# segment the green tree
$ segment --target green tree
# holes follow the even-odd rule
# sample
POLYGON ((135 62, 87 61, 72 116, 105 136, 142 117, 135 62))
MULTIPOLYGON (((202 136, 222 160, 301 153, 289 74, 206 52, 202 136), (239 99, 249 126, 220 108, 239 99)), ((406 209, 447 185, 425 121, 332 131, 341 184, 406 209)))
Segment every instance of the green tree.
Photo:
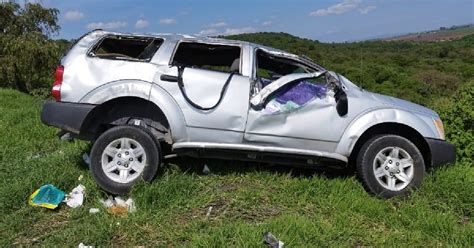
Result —
POLYGON ((45 8, 39 4, 35 3, 26 3, 23 6, 15 2, 2 2, 0 5, 0 87, 14 88, 24 92, 32 93, 34 91, 40 89, 48 88, 51 83, 51 76, 61 54, 59 47, 50 37, 59 31, 59 27, 57 17, 59 10, 52 8, 45 8))

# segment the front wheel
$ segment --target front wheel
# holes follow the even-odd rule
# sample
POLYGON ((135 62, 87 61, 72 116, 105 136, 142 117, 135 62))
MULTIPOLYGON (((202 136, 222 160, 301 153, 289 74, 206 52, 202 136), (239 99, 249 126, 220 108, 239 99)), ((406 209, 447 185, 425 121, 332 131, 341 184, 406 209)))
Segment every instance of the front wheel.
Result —
POLYGON ((357 158, 357 170, 358 176, 367 191, 372 194, 379 195, 385 198, 407 195, 411 189, 419 187, 424 177, 425 171, 425 166, 422 154, 416 146, 410 141, 403 137, 395 135, 381 135, 373 138, 366 142, 362 147, 357 158))
POLYGON ((141 179, 148 182, 152 180, 157 172, 160 160, 160 152, 159 145, 148 132, 138 127, 132 126, 118 126, 110 129, 105 132, 97 139, 92 148, 91 153, 91 169, 93 177, 99 186, 110 193, 121 195, 127 193, 136 182, 141 179))

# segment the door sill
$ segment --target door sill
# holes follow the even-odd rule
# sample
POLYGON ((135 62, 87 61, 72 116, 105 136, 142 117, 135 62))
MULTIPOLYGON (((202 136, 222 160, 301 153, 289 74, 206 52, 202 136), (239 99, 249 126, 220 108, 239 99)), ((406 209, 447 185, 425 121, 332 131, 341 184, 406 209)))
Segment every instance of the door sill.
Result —
MULTIPOLYGON (((248 158, 252 160, 252 153, 265 153, 274 154, 289 155, 311 157, 322 158, 326 158, 330 160, 335 160, 340 162, 347 163, 348 159, 347 157, 336 153, 332 153, 320 151, 309 150, 289 148, 285 148, 268 146, 260 146, 244 144, 217 143, 205 142, 180 142, 178 143, 174 143, 172 147, 174 151, 175 150, 201 149, 218 150, 229 150, 242 153, 243 152, 249 153, 248 158)), ((307 163, 311 163, 309 159, 307 163)))

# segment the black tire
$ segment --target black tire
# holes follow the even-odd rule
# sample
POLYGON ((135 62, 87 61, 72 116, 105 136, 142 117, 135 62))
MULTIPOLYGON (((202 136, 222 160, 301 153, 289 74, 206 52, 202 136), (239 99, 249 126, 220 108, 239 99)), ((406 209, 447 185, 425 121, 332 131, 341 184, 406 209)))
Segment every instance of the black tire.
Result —
MULTIPOLYGON (((367 192, 385 198, 390 198, 396 196, 405 196, 409 194, 411 190, 420 186, 425 174, 425 166, 423 156, 417 147, 409 140, 403 137, 395 135, 380 135, 374 137, 366 142, 361 148, 357 157, 356 165, 358 178, 362 183, 367 192), (379 180, 375 175, 374 162, 378 153, 386 149, 391 149, 391 147, 397 147, 402 149, 411 156, 413 162, 412 179, 405 187, 398 190, 391 190, 381 184, 383 183, 388 183, 390 170, 385 169, 389 167, 383 166, 383 168, 388 174, 378 178, 382 178, 380 183, 379 180)), ((403 184, 403 182, 394 176, 393 178, 399 183, 403 184)), ((388 159, 386 163, 390 162, 390 166, 392 166, 392 160, 388 159)), ((394 174, 397 174, 395 170, 394 174)), ((391 154, 389 154, 389 159, 391 154)))
POLYGON ((161 150, 158 142, 156 142, 149 132, 140 127, 131 126, 125 125, 127 126, 117 126, 108 130, 98 137, 91 150, 91 171, 94 178, 98 185, 104 190, 113 194, 122 195, 128 193, 132 186, 141 179, 147 182, 151 182, 157 173, 161 161, 161 150), (132 181, 127 183, 122 183, 114 181, 106 175, 102 168, 102 155, 106 147, 112 142, 121 138, 127 138, 132 139, 139 143, 143 148, 146 158, 146 163, 144 169, 138 177, 132 181))

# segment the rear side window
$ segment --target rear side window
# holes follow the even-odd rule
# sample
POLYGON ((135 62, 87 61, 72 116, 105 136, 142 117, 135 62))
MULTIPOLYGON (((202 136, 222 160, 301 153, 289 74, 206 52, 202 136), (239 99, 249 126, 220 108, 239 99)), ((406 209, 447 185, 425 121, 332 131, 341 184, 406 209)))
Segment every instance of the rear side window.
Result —
POLYGON ((89 54, 91 56, 108 59, 118 59, 140 61, 149 61, 155 53, 159 48, 163 42, 162 39, 147 37, 135 37, 113 36, 107 36, 97 43, 94 47, 89 54))
POLYGON ((187 42, 181 42, 175 52, 174 58, 171 63, 173 65, 179 65, 188 67, 204 69, 223 72, 231 72, 240 73, 240 60, 241 48, 237 46, 210 44, 187 42))

